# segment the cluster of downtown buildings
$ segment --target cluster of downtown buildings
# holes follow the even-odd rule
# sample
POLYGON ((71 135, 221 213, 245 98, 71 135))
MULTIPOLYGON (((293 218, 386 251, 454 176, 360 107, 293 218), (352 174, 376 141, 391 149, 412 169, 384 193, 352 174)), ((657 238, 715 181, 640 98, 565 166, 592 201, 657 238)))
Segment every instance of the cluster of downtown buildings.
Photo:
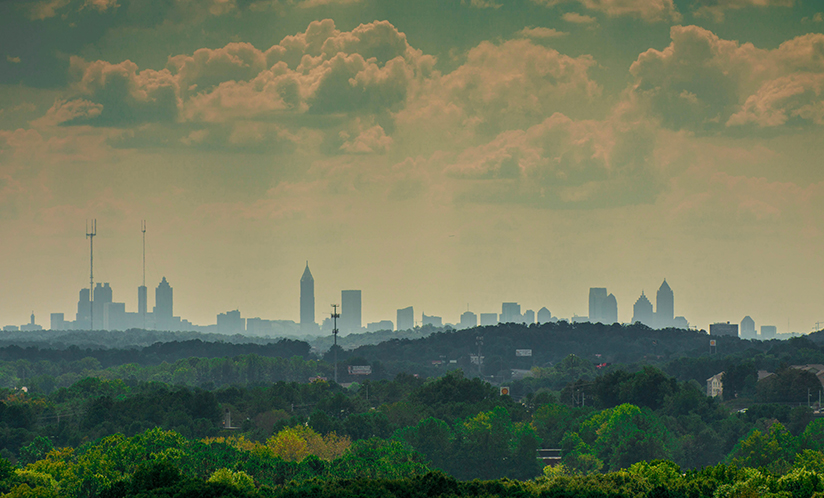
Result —
MULTIPOLYGON (((215 325, 197 326, 173 313, 173 289, 164 276, 155 290, 155 305, 150 312, 148 306, 148 288, 144 285, 138 286, 138 308, 136 312, 127 312, 125 303, 114 302, 112 289, 108 283, 97 283, 92 292, 88 287, 80 290, 75 320, 67 320, 63 313, 51 313, 50 330, 121 330, 136 329, 174 331, 188 331, 267 336, 329 335, 336 325, 341 334, 390 330, 408 330, 420 326, 445 327, 464 329, 501 323, 538 324, 558 321, 545 306, 536 312, 529 309, 522 312, 520 304, 513 302, 503 302, 500 314, 464 312, 457 324, 444 323, 442 317, 421 313, 418 321, 412 306, 397 310, 396 322, 385 320, 367 324, 364 329, 362 318, 362 290, 342 290, 339 317, 334 323, 329 316, 319 325, 316 320, 314 289, 314 279, 307 263, 300 281, 300 321, 253 318, 242 318, 239 309, 217 314, 215 325)), ((639 322, 652 328, 690 328, 684 316, 674 316, 674 294, 665 279, 657 291, 655 309, 643 291, 633 306, 632 324, 639 322)), ((618 322, 618 307, 616 298, 604 288, 589 288, 589 316, 574 316, 568 321, 612 324, 618 322)), ((770 339, 776 337, 776 326, 761 326, 761 334, 757 334, 754 321, 748 316, 740 323, 741 337, 745 339, 770 339)), ((727 322, 710 325, 710 335, 739 335, 739 325, 727 322)), ((32 314, 31 323, 20 326, 5 326, 4 331, 34 331, 43 329, 32 314)))

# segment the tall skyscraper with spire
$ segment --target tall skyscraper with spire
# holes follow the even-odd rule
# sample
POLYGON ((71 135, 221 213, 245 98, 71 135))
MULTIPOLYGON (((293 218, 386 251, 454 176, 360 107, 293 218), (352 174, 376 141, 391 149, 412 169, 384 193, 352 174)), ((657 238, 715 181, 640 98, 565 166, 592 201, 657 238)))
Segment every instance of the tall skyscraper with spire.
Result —
POLYGON ((306 266, 300 281, 300 321, 301 329, 306 330, 311 330, 317 327, 315 320, 315 308, 314 285, 314 280, 308 265, 308 260, 306 266))
POLYGON ((658 328, 664 328, 673 326, 674 318, 674 297, 673 293, 665 278, 656 294, 656 320, 658 328))

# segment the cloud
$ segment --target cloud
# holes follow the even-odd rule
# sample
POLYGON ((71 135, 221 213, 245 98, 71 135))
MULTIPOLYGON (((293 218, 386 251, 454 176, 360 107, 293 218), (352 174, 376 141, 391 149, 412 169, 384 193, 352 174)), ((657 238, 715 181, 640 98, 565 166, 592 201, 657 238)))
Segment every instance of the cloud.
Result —
POLYGON ((83 7, 86 8, 91 8, 99 12, 105 12, 110 9, 114 9, 118 7, 117 0, 85 0, 83 7))
POLYGON ((60 100, 56 101, 52 107, 48 110, 46 115, 32 122, 33 126, 39 128, 45 126, 54 126, 66 123, 73 124, 88 123, 101 115, 103 108, 102 104, 97 103, 82 99, 75 99, 70 101, 60 100))
POLYGON ((70 0, 43 0, 31 2, 27 7, 30 20, 43 20, 54 17, 58 15, 58 11, 69 5, 70 0))
POLYGON ((485 136, 493 136, 506 129, 522 128, 535 124, 557 111, 575 113, 595 101, 601 95, 601 87, 588 77, 588 72, 596 63, 590 56, 568 57, 551 48, 535 44, 530 39, 515 39, 498 44, 482 42, 467 53, 466 62, 450 73, 442 76, 437 75, 427 81, 411 96, 406 109, 397 116, 408 126, 413 122, 426 123, 426 127, 439 128, 438 122, 445 120, 467 132, 477 132, 485 136))
POLYGON ((531 0, 535 3, 549 7, 575 2, 590 10, 605 14, 610 17, 617 17, 626 16, 638 18, 648 22, 680 22, 681 16, 674 4, 673 0, 531 0))
POLYGON ((794 4, 794 0, 696 0, 693 13, 698 17, 708 17, 712 18, 717 22, 723 22, 726 11, 737 10, 752 7, 792 7, 794 4))
POLYGON ((562 19, 567 22, 577 24, 592 24, 596 23, 596 19, 590 16, 584 15, 574 12, 567 12, 562 15, 562 19))
POLYGON ((537 39, 547 39, 563 37, 569 34, 567 33, 556 30, 552 28, 540 27, 524 27, 519 33, 522 37, 537 39))
POLYGON ((14 64, 18 64, 21 62, 21 58, 19 57, 13 57, 9 55, 7 55, 6 58, 7 61, 14 64))
POLYGON ((352 154, 361 154, 384 153, 391 146, 393 142, 392 138, 387 136, 381 126, 376 125, 359 133, 356 137, 350 137, 348 133, 342 132, 341 138, 347 140, 340 146, 340 150, 352 154))
POLYGON ((473 8, 478 8, 483 9, 490 8, 499 9, 502 5, 492 0, 461 0, 461 5, 468 5, 473 8))
POLYGON ((651 49, 641 54, 629 69, 635 80, 630 92, 635 103, 644 107, 670 128, 712 131, 752 123, 762 127, 774 127, 788 122, 788 116, 815 123, 819 122, 820 83, 824 68, 824 35, 808 34, 786 41, 774 50, 760 49, 751 44, 721 39, 710 31, 696 26, 671 27, 671 44, 662 51, 651 49))
POLYGON ((651 163, 655 137, 649 126, 622 122, 617 116, 604 121, 585 120, 575 121, 560 113, 555 113, 544 121, 525 130, 505 131, 489 143, 464 150, 446 170, 448 176, 466 181, 459 188, 459 199, 472 202, 514 203, 553 208, 600 207, 652 202, 659 189, 651 163))
POLYGON ((363 1, 361 0, 303 0, 298 3, 298 7, 303 8, 311 8, 324 6, 339 5, 348 5, 360 3, 363 1))

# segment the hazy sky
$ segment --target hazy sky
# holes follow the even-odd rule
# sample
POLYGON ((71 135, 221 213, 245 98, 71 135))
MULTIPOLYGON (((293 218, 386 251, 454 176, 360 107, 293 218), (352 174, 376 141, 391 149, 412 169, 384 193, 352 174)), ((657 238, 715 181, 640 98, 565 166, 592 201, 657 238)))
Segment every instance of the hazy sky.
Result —
POLYGON ((46 327, 50 311, 74 316, 79 288, 89 285, 85 219, 97 218, 95 279, 112 284, 115 298, 134 312, 141 278, 141 219, 147 219, 147 279, 152 307, 155 287, 164 275, 175 289, 175 313, 198 324, 214 323, 216 313, 238 308, 246 318, 299 319, 299 281, 307 258, 315 278, 318 322, 344 289, 363 289, 363 323, 395 318, 395 309, 408 306, 454 323, 462 311, 500 312, 501 301, 518 301, 524 309, 547 306, 555 316, 587 315, 588 287, 606 287, 617 296, 620 320, 628 321, 642 289, 652 298, 665 277, 675 293, 675 312, 699 327, 751 315, 757 324, 808 333, 824 313, 824 5, 817 0, 9 0, 0 2, 0 324, 25 324, 32 309, 46 327))

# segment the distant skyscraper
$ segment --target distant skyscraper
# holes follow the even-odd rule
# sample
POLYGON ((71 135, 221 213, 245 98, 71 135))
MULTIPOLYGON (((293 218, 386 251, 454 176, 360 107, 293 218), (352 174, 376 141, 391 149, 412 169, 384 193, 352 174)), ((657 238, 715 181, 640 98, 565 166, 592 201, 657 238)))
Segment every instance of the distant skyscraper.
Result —
POLYGON ((480 313, 480 326, 493 326, 498 324, 498 315, 495 313, 480 313))
POLYGON ((775 339, 777 332, 777 326, 763 325, 760 329, 761 340, 775 339))
POLYGON ((589 297, 589 321, 592 323, 600 323, 611 324, 617 322, 617 300, 613 294, 608 294, 606 288, 590 288, 589 297))
POLYGON ((422 326, 430 325, 434 327, 442 327, 443 325, 442 321, 442 317, 436 316, 429 316, 422 312, 422 323, 421 321, 422 326))
POLYGON ((478 323, 478 316, 474 313, 470 311, 467 311, 462 314, 460 318, 460 322, 458 326, 459 329, 465 329, 477 327, 478 323))
POLYGON ((589 288, 589 321, 593 323, 602 322, 602 312, 605 301, 607 297, 607 288, 589 288))
POLYGON ((732 324, 729 322, 724 323, 718 323, 710 324, 710 335, 715 336, 731 336, 738 337, 738 324, 732 324))
POLYGON ((414 314, 413 307, 412 306, 405 308, 397 310, 397 331, 405 330, 409 330, 414 328, 414 314))
POLYGON ((664 328, 673 326, 674 314, 674 296, 672 291, 665 279, 657 292, 656 301, 656 320, 658 328, 664 328))
POLYGON ((537 314, 537 324, 548 323, 551 321, 552 317, 551 313, 546 307, 542 307, 537 314))
POLYGON ((142 320, 145 316, 148 311, 147 292, 147 288, 144 284, 138 287, 138 313, 142 320))
POLYGON ((245 324, 245 320, 241 318, 241 314, 238 310, 234 310, 224 313, 218 314, 216 319, 218 332, 225 334, 232 334, 243 333, 246 329, 245 324))
POLYGON ((745 316, 742 320, 740 324, 740 335, 742 339, 754 339, 757 337, 756 333, 755 324, 754 320, 749 316, 745 316))
POLYGON ((600 322, 607 324, 613 324, 618 322, 617 313, 618 315, 617 306, 617 301, 614 294, 610 293, 605 299, 603 303, 603 307, 601 313, 600 322))
POLYGON ((107 304, 113 302, 113 297, 112 290, 109 283, 96 283, 93 295, 94 319, 94 324, 92 328, 96 330, 105 330, 107 329, 104 318, 104 311, 107 304))
POLYGON ((153 314, 156 322, 156 330, 169 330, 172 324, 173 310, 173 289, 164 276, 156 289, 156 297, 154 310, 153 314))
POLYGON ((51 313, 50 318, 50 326, 51 330, 65 330, 66 324, 63 313, 51 313))
POLYGON ((652 304, 642 291, 641 295, 633 306, 633 315, 632 322, 633 324, 639 322, 650 327, 654 327, 655 318, 652 304))
POLYGON ((90 289, 84 288, 79 291, 79 299, 77 307, 76 320, 76 324, 75 328, 79 330, 82 329, 84 330, 89 328, 90 312, 90 289))
POLYGON ((361 290, 345 290, 341 292, 341 304, 340 331, 346 334, 360 332, 362 325, 362 297, 361 290))
POLYGON ((317 328, 315 320, 314 280, 309 268, 307 260, 306 266, 300 281, 300 325, 303 330, 309 330, 317 328))
POLYGON ((522 319, 520 306, 518 303, 510 302, 508 303, 502 303, 502 311, 500 317, 500 323, 521 323, 522 319))

